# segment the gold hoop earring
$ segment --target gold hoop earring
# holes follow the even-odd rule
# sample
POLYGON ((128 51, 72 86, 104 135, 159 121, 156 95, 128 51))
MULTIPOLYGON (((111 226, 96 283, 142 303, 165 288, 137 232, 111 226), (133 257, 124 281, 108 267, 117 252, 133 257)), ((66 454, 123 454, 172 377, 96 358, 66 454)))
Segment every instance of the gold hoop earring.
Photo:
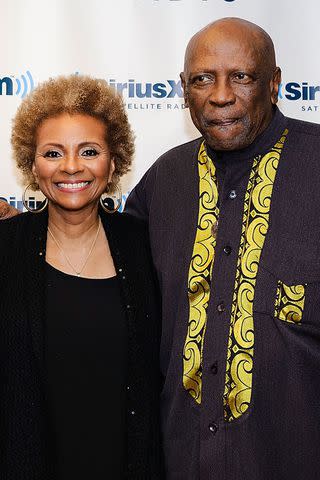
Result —
POLYGON ((116 187, 118 194, 117 203, 116 207, 110 208, 107 206, 110 201, 114 204, 112 197, 108 196, 108 193, 105 193, 100 196, 100 204, 106 213, 112 214, 116 212, 120 209, 122 202, 122 193, 121 188, 118 184, 116 187), (107 198, 109 202, 107 204, 107 198))
POLYGON ((26 196, 26 194, 28 190, 31 186, 35 186, 37 184, 31 183, 25 188, 22 199, 25 209, 33 213, 38 213, 42 212, 47 206, 48 204, 48 200, 45 196, 45 200, 41 202, 39 208, 34 208, 30 207, 30 203, 34 204, 36 207, 38 202, 37 202, 35 197, 30 197, 27 201, 26 196))

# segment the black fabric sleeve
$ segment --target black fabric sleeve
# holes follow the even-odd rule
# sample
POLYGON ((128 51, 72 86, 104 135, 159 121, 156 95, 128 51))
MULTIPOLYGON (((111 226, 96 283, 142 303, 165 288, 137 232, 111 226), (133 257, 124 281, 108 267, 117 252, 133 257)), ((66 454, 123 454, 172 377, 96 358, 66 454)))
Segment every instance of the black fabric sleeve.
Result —
POLYGON ((158 161, 150 167, 136 186, 131 192, 127 200, 125 207, 125 212, 138 218, 148 223, 149 217, 149 210, 155 184, 157 169, 158 161))

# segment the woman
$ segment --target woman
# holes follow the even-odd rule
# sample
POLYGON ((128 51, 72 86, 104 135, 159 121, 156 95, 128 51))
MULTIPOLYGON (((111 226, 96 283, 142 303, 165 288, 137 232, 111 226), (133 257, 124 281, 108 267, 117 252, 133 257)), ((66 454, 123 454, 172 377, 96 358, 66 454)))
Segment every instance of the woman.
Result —
POLYGON ((14 120, 12 138, 14 158, 27 183, 45 195, 48 206, 39 213, 28 212, 0 223, 0 463, 1 479, 69 479, 161 479, 158 412, 159 374, 158 370, 159 310, 144 225, 124 214, 107 215, 104 203, 99 201, 103 194, 115 190, 120 177, 129 170, 133 153, 133 138, 121 98, 104 82, 83 76, 75 75, 50 80, 40 85, 22 103, 14 120))

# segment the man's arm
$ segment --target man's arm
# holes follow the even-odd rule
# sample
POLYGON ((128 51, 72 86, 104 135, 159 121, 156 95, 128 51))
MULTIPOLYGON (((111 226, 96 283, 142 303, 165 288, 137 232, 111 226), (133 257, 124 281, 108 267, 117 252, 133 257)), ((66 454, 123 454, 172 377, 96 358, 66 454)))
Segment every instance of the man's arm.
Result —
POLYGON ((125 212, 143 220, 148 222, 149 218, 149 209, 153 191, 154 187, 154 183, 156 178, 156 164, 154 164, 144 175, 136 186, 131 192, 126 202, 125 208, 125 212))
POLYGON ((4 201, 0 201, 0 220, 3 220, 17 215, 21 213, 20 211, 15 208, 11 206, 6 202, 4 201))

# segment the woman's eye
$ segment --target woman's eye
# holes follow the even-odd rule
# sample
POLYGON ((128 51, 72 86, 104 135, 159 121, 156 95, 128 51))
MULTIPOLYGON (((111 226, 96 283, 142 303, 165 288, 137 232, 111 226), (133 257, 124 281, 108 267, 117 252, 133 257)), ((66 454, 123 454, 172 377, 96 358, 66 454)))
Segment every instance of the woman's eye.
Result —
POLYGON ((48 151, 44 154, 45 159, 46 158, 57 158, 61 156, 61 155, 58 151, 50 150, 48 151))
POLYGON ((96 149, 92 148, 87 148, 81 152, 81 155, 91 157, 96 156, 98 153, 96 149))

